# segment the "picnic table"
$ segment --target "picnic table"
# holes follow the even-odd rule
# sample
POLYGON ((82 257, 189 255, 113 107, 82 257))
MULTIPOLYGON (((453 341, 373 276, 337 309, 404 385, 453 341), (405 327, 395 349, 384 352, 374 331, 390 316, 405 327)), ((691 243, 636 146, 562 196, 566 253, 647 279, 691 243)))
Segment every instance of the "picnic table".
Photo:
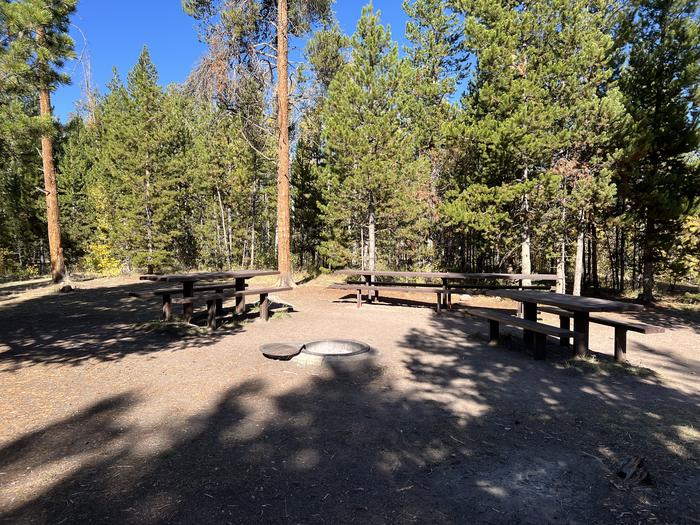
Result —
POLYGON ((526 280, 537 281, 556 281, 558 277, 554 274, 542 274, 534 273, 530 274, 488 273, 437 272, 394 271, 382 271, 360 270, 345 269, 334 272, 340 275, 359 276, 364 278, 368 283, 372 281, 374 277, 394 277, 410 279, 422 278, 425 279, 440 279, 443 285, 447 286, 450 281, 481 280, 499 280, 522 281, 526 280))
MULTIPOLYGON (((410 293, 434 293, 438 294, 437 309, 439 313, 442 306, 451 307, 451 295, 467 289, 514 288, 520 289, 527 288, 535 288, 542 289, 543 285, 524 285, 522 281, 556 281, 558 277, 554 274, 546 274, 532 273, 528 274, 492 273, 435 272, 413 271, 386 271, 345 269, 336 271, 335 274, 361 277, 366 290, 368 300, 372 301, 377 298, 380 290, 405 292, 410 293), (413 279, 440 280, 442 285, 426 283, 410 283, 391 281, 376 281, 378 277, 413 279), (469 281, 488 281, 491 280, 504 280, 513 282, 513 284, 469 284, 469 281)), ((332 284, 330 288, 347 289, 352 289, 355 283, 343 284, 332 284)), ((361 303, 361 289, 358 289, 358 307, 361 303)))
MULTIPOLYGON (((538 304, 553 306, 572 313, 574 321, 574 331, 580 335, 576 340, 574 350, 577 355, 586 355, 588 351, 589 339, 590 314, 596 312, 611 312, 638 311, 644 309, 641 305, 605 299, 567 295, 556 293, 528 290, 493 290, 486 293, 487 295, 508 298, 522 303, 522 310, 524 319, 535 322, 537 321, 538 304)), ((534 337, 532 332, 525 330, 524 338, 526 343, 531 343, 534 337)))
MULTIPOLYGON (((148 274, 139 276, 141 280, 160 282, 177 282, 182 284, 182 290, 183 298, 189 298, 193 297, 195 283, 202 281, 214 281, 234 279, 234 287, 236 291, 244 291, 247 285, 246 281, 251 278, 261 276, 278 275, 279 271, 265 270, 237 270, 235 271, 211 272, 202 272, 178 274, 148 274)), ((193 311, 193 302, 185 302, 183 305, 183 318, 187 320, 191 319, 193 311)), ((245 308, 245 296, 236 297, 236 312, 239 313, 243 312, 245 308)))

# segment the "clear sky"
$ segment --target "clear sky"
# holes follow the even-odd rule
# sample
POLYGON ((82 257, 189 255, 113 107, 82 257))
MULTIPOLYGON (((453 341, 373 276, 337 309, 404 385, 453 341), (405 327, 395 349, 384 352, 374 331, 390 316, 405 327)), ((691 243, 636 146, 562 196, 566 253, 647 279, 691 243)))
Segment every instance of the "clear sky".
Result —
MULTIPOLYGON (((72 19, 73 25, 71 33, 75 41, 76 52, 79 56, 85 48, 86 39, 91 61, 93 84, 102 91, 112 77, 112 69, 116 67, 123 79, 133 66, 143 46, 147 45, 159 73, 160 81, 163 85, 183 81, 205 50, 205 46, 198 41, 196 24, 194 20, 183 12, 180 0, 80 0, 77 10, 72 19)), ((76 102, 81 98, 83 66, 72 60, 66 68, 73 78, 72 85, 60 87, 52 97, 56 116, 63 121, 74 111, 76 102)), ((401 0, 373 0, 374 7, 382 12, 382 24, 390 24, 393 38, 403 45, 406 17, 401 7, 401 0)), ((369 0, 337 0, 334 9, 342 29, 349 34, 353 33, 362 8, 369 0)))

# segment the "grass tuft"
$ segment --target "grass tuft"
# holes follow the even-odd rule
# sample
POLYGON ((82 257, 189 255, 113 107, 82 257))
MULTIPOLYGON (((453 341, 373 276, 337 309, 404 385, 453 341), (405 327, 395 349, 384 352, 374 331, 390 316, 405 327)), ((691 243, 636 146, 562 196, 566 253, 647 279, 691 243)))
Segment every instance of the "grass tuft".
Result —
POLYGON ((618 362, 605 359, 601 360, 596 355, 589 355, 584 357, 577 356, 563 362, 560 366, 565 369, 569 370, 573 370, 583 374, 610 376, 619 374, 630 375, 638 377, 657 377, 657 373, 653 370, 648 368, 625 363, 618 362))

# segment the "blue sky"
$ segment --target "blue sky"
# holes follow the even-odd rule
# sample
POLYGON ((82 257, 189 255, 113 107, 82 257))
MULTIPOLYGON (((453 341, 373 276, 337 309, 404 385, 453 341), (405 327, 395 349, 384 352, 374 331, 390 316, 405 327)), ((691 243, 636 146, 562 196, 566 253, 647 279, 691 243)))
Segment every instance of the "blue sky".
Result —
MULTIPOLYGON (((198 41, 196 23, 182 11, 180 0, 124 0, 116 1, 94 0, 80 0, 75 14, 72 19, 71 33, 75 41, 76 52, 79 56, 85 48, 86 39, 91 62, 93 84, 102 91, 112 77, 112 70, 115 66, 122 77, 131 69, 144 45, 148 46, 152 59, 157 67, 162 85, 183 81, 205 50, 205 46, 198 41)), ((75 104, 81 97, 83 66, 72 60, 65 69, 73 78, 72 85, 60 87, 52 97, 56 116, 64 122, 75 109, 75 104)), ((374 7, 382 12, 382 23, 390 25, 394 39, 403 45, 406 17, 402 9, 400 0, 373 0, 374 7)), ((341 27, 347 34, 352 34, 363 7, 369 0, 338 0, 334 8, 341 27)))

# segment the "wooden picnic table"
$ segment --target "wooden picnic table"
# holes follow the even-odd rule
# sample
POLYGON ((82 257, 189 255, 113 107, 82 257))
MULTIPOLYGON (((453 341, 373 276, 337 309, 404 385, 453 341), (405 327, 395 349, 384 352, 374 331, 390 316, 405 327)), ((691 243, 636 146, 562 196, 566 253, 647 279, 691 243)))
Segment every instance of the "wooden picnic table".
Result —
POLYGON ((557 274, 540 274, 536 273, 530 274, 488 273, 435 272, 391 271, 381 271, 359 270, 344 269, 334 272, 340 275, 379 277, 391 277, 410 278, 440 279, 444 282, 451 280, 488 279, 522 281, 522 280, 545 281, 557 281, 557 274))
MULTIPOLYGON (((518 288, 522 287, 525 280, 536 281, 557 281, 557 274, 543 274, 533 273, 529 274, 489 273, 438 272, 408 271, 379 271, 345 269, 334 272, 335 274, 361 277, 366 284, 374 284, 376 277, 395 277, 409 279, 417 279, 440 280, 446 293, 442 294, 442 302, 443 306, 451 305, 451 295, 448 288, 459 288, 451 285, 449 281, 488 280, 505 280, 518 282, 518 288)), ((372 302, 377 296, 377 292, 369 290, 367 299, 372 302)), ((402 283, 390 283, 382 282, 384 286, 394 285, 398 287, 402 283)), ((490 288, 484 285, 483 289, 490 288)))
MULTIPOLYGON (((538 304, 554 306, 573 313, 574 323, 574 331, 582 334, 577 339, 575 350, 576 354, 583 356, 588 353, 590 316, 591 312, 611 312, 638 311, 644 309, 641 305, 605 299, 567 295, 563 294, 539 291, 525 290, 495 290, 486 292, 486 295, 508 298, 522 303, 522 310, 524 319, 536 322, 537 318, 538 304)), ((525 343, 531 343, 534 336, 532 332, 525 330, 525 343)))
MULTIPOLYGON (((144 280, 160 282, 177 282, 182 283, 182 288, 183 298, 193 297, 195 283, 201 281, 214 281, 230 279, 234 279, 236 291, 241 291, 246 289, 246 280, 254 277, 261 276, 278 275, 279 271, 265 270, 237 270, 235 271, 211 272, 201 272, 178 274, 148 274, 140 276, 140 280, 144 280)), ((183 303, 183 318, 187 320, 191 319, 193 311, 193 302, 183 303)), ((245 310, 245 296, 236 297, 236 312, 239 313, 245 310)))

